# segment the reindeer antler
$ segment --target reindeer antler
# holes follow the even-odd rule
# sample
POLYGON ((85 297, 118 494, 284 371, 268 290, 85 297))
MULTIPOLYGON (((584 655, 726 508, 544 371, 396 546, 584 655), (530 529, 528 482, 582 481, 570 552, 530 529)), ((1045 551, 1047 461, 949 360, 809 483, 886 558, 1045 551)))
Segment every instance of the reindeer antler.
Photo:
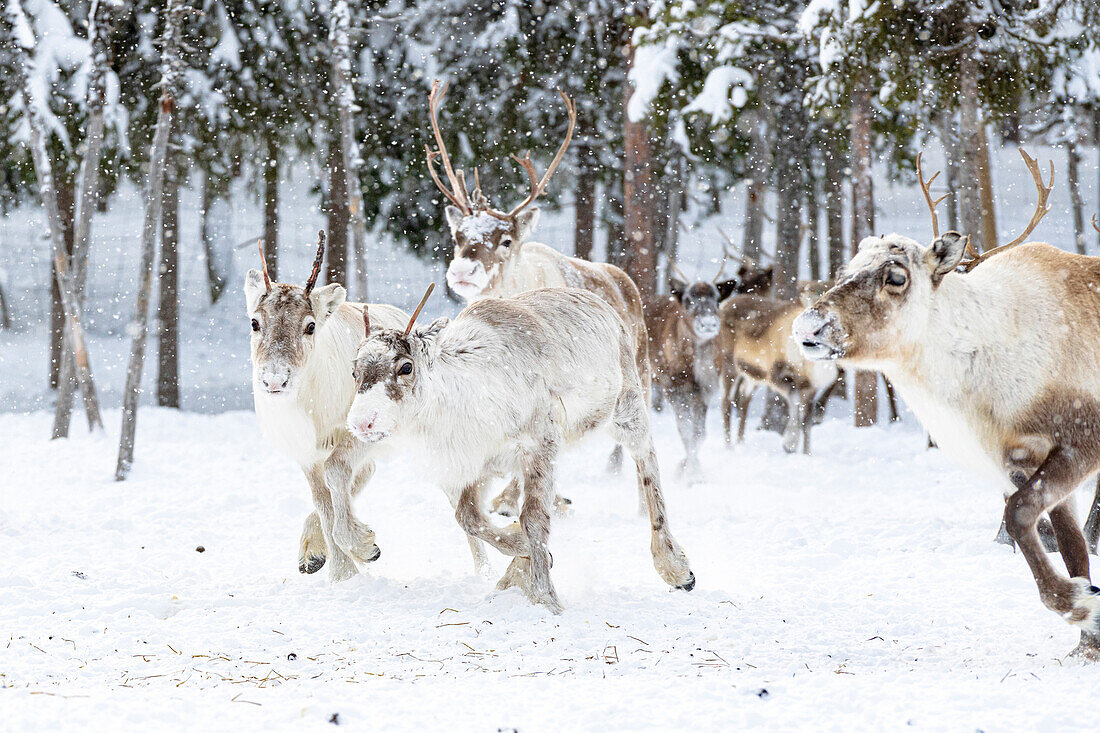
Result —
POLYGON ((1094 229, 1100 234, 1100 225, 1097 221, 1097 217, 1094 213, 1091 218, 1091 223, 1094 229))
POLYGON ((365 338, 370 337, 370 321, 367 303, 363 305, 363 319, 365 330, 365 338))
POLYGON ((317 280, 323 262, 325 251, 325 234, 323 230, 318 230, 318 247, 314 262, 312 271, 304 287, 304 295, 308 298, 317 280))
POLYGON ((434 80, 429 98, 430 120, 437 147, 434 151, 426 144, 427 163, 430 175, 441 192, 457 207, 467 215, 473 212, 465 192, 465 185, 461 181, 453 168, 442 137, 437 118, 437 111, 439 103, 446 93, 448 87, 447 83, 440 84, 440 80, 434 80), (435 158, 440 158, 452 189, 448 190, 442 183, 434 166, 435 158))
POLYGON ((434 282, 430 283, 419 304, 413 313, 403 335, 408 336, 412 329, 420 313, 424 307, 435 286, 434 282))
POLYGON ((1028 155, 1024 149, 1020 147, 1019 151, 1032 177, 1037 190, 1038 198, 1036 209, 1024 231, 1015 239, 1006 244, 987 251, 962 264, 964 271, 969 272, 982 262, 999 253, 1023 242, 1051 208, 1047 202, 1053 187, 1054 173, 1053 161, 1050 161, 1050 185, 1044 184, 1041 170, 1035 159, 1028 155))
POLYGON ((930 188, 935 179, 939 176, 941 171, 937 171, 929 179, 925 180, 923 176, 922 165, 922 161, 923 151, 917 154, 916 169, 921 189, 931 216, 932 221, 933 239, 939 237, 939 230, 938 217, 935 210, 939 203, 940 203, 950 195, 950 191, 934 201, 930 192, 930 188))
POLYGON ((729 253, 727 252, 725 247, 723 247, 723 258, 719 269, 717 273, 711 281, 712 284, 717 284, 724 271, 724 270, 729 258, 729 253))
POLYGON ((670 260, 669 265, 676 275, 686 284, 690 284, 691 280, 682 272, 675 262, 670 260))
POLYGON ((264 249, 264 243, 262 238, 259 238, 257 242, 260 257, 262 265, 262 269, 267 293, 271 293, 271 281, 269 275, 264 249))
POLYGON ((559 88, 558 93, 564 102, 569 119, 566 135, 554 158, 545 172, 540 179, 527 151, 522 159, 514 154, 510 155, 528 174, 531 190, 527 197, 510 211, 506 213, 486 207, 486 213, 503 220, 512 220, 520 211, 529 206, 543 193, 549 180, 560 163, 571 141, 576 122, 577 115, 575 102, 559 88))

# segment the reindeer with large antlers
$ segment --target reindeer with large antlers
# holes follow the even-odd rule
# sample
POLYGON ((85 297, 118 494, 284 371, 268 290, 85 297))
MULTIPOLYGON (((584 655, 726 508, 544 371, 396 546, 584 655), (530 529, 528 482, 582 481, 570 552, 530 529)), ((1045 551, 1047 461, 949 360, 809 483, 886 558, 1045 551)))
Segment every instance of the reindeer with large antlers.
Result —
MULTIPOLYGON (((1037 208, 1024 232, 1010 243, 985 253, 972 252, 966 261, 968 238, 952 231, 935 237, 929 248, 898 234, 865 238, 840 281, 795 321, 795 331, 806 356, 884 372, 893 382, 939 446, 966 465, 984 470, 1011 492, 1003 515, 1007 530, 1028 562, 1044 604, 1082 632, 1077 655, 1100 660, 1100 590, 1091 583, 1088 548, 1074 512, 1073 491, 1100 472, 1100 258, 1074 255, 1041 242, 1023 243, 1046 213, 1050 189, 1033 158, 1020 151, 1039 191, 1037 208), (1050 517, 1069 576, 1060 574, 1045 554, 1036 527, 1044 513, 1050 517)), ((935 225, 934 202, 928 197, 935 225)))
MULTIPOLYGON (((252 385, 256 412, 264 438, 300 465, 310 487, 315 508, 305 521, 299 551, 299 571, 314 574, 328 561, 330 579, 337 581, 353 576, 359 565, 375 560, 380 554, 371 529, 354 518, 350 502, 372 475, 374 466, 345 428, 345 417, 356 391, 350 365, 363 335, 362 304, 346 303, 346 290, 337 283, 315 288, 325 251, 324 233, 320 231, 317 252, 312 271, 304 287, 271 282, 260 242, 262 270, 252 269, 247 273, 244 289, 251 330, 252 385)), ((385 305, 370 305, 377 327, 396 328, 408 318, 399 309, 385 305)))
MULTIPOLYGON (((454 169, 438 123, 438 107, 448 88, 437 81, 433 85, 429 100, 430 118, 436 149, 427 146, 428 168, 434 182, 449 202, 445 213, 454 245, 454 254, 447 271, 447 282, 452 290, 469 302, 491 297, 509 297, 531 290, 548 287, 574 287, 591 292, 611 306, 625 322, 632 340, 639 374, 648 391, 650 381, 645 320, 640 293, 636 285, 623 270, 608 264, 591 262, 567 256, 546 245, 529 240, 539 216, 539 208, 532 206, 543 192, 566 152, 576 123, 576 107, 568 96, 559 90, 569 121, 565 138, 544 174, 539 176, 529 154, 511 157, 527 172, 531 190, 522 201, 507 212, 493 208, 482 193, 476 172, 474 193, 468 194, 464 172, 454 169), (439 178, 435 165, 438 158, 451 188, 439 178)), ((494 511, 513 516, 518 510, 518 483, 514 481, 493 503, 494 511)), ((621 461, 622 448, 617 446, 610 463, 614 470, 621 461)))

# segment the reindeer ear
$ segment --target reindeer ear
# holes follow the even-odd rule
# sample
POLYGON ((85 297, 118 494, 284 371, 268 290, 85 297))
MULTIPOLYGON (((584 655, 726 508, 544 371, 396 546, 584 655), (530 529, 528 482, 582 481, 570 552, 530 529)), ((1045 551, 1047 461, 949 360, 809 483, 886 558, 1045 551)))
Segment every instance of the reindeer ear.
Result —
POLYGON ((246 305, 248 314, 254 312, 260 299, 267 291, 262 271, 255 269, 250 269, 246 276, 244 284, 244 291, 246 298, 246 305))
POLYGON ((520 244, 526 241, 530 236, 539 218, 539 208, 533 207, 517 214, 514 225, 513 238, 515 244, 520 244))
POLYGON ((931 273, 933 286, 937 286, 944 276, 955 269, 963 257, 968 240, 969 238, 953 231, 949 231, 935 240, 925 253, 924 260, 931 273))
POLYGON ((739 284, 739 279, 729 279, 715 284, 715 286, 718 292, 718 300, 722 301, 729 297, 736 291, 739 284))
POLYGON ((461 209, 452 205, 445 206, 445 213, 452 237, 454 237, 464 215, 461 209))
POLYGON ((322 287, 314 289, 309 296, 310 301, 318 326, 324 323, 346 300, 346 289, 337 283, 333 283, 322 287))

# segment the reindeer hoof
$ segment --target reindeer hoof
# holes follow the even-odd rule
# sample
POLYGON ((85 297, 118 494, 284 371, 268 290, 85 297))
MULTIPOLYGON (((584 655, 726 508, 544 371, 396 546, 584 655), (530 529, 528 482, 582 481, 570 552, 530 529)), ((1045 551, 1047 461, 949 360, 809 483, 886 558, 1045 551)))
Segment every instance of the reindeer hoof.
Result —
POLYGON ((696 583, 696 579, 694 573, 690 573, 688 581, 681 585, 677 586, 677 589, 683 590, 686 592, 692 591, 696 583))
POLYGON ((299 563, 299 572, 303 574, 312 574, 318 572, 324 565, 327 559, 323 556, 309 555, 308 558, 301 559, 299 563))
POLYGON ((380 548, 376 545, 375 545, 373 554, 368 558, 367 562, 373 562, 379 559, 381 552, 380 548))

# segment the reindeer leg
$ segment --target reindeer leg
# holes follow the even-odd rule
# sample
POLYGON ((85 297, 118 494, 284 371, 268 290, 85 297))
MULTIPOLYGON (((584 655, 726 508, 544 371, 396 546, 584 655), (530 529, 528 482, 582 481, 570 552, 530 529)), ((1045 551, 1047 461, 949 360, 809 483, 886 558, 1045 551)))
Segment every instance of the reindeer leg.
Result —
POLYGON ((455 516, 458 523, 471 538, 488 543, 503 554, 510 556, 528 555, 528 541, 519 524, 515 522, 504 528, 493 525, 483 513, 481 509, 481 491, 486 482, 484 478, 462 488, 460 492, 447 492, 449 497, 453 495, 457 498, 452 502, 455 508, 455 516))
POLYGON ((751 400, 756 390, 756 385, 752 385, 750 390, 748 381, 742 380, 737 393, 737 408, 739 415, 737 442, 741 444, 744 440, 744 436, 749 409, 751 404, 751 400))
POLYGON ((883 376, 884 387, 886 392, 889 410, 889 422, 896 422, 900 419, 897 402, 896 391, 890 380, 883 376))
POLYGON ((723 426, 723 439, 728 448, 731 444, 731 429, 733 401, 739 382, 731 382, 723 373, 721 381, 722 382, 721 403, 720 401, 723 426))
POLYGON ((812 420, 814 425, 822 424, 827 409, 828 403, 840 380, 838 378, 822 390, 814 401, 812 411, 812 420))
POLYGON ((800 423, 801 405, 803 400, 800 390, 793 389, 788 393, 782 396, 787 400, 787 422, 783 434, 782 446, 784 451, 789 454, 793 453, 797 450, 800 431, 800 423))
POLYGON ((325 542, 326 562, 329 568, 329 580, 334 583, 345 580, 355 575, 358 571, 354 562, 333 540, 334 511, 331 494, 325 483, 323 464, 318 463, 306 470, 306 477, 311 489, 314 504, 325 542))
POLYGON ((554 466, 559 439, 555 431, 550 431, 537 450, 523 455, 521 459, 524 477, 524 501, 520 516, 520 524, 527 541, 530 573, 525 589, 528 598, 534 603, 543 605, 556 614, 562 613, 563 608, 554 588, 550 575, 551 561, 548 545, 551 520, 549 510, 553 484, 554 466))
POLYGON ((810 455, 810 433, 813 422, 814 408, 815 402, 812 392, 802 392, 800 404, 800 426, 803 443, 803 454, 810 455))
POLYGON ((326 559, 326 547, 320 519, 316 510, 312 511, 305 520, 300 541, 299 562, 299 572, 303 574, 311 574, 316 572, 324 566, 326 559))
POLYGON ((679 472, 681 476, 692 476, 697 474, 699 469, 698 448, 703 426, 699 425, 701 396, 696 386, 692 382, 687 382, 679 385, 671 397, 678 430, 685 449, 685 457, 680 466, 679 472))
POLYGON ((496 497, 492 501, 489 508, 491 512, 507 517, 512 517, 517 516, 519 512, 518 508, 521 496, 521 485, 518 477, 513 477, 510 481, 505 489, 496 497))
POLYGON ((332 536, 335 544, 358 564, 366 564, 379 559, 381 552, 376 544, 373 530, 355 517, 351 504, 352 496, 357 493, 358 483, 365 483, 373 473, 373 462, 369 458, 369 447, 349 436, 336 447, 325 463, 324 474, 325 484, 329 489, 333 513, 332 536))
POLYGON ((623 442, 627 445, 635 462, 640 492, 645 493, 651 527, 651 551, 655 568, 662 579, 671 586, 688 591, 693 589, 695 580, 686 555, 669 530, 664 499, 661 489, 659 469, 653 445, 648 416, 644 409, 644 403, 637 389, 629 387, 620 396, 614 418, 614 425, 623 442))
MULTIPOLYGON (((1037 527, 1037 531, 1045 551, 1050 553, 1059 551, 1058 541, 1050 519, 1045 515, 1040 518, 1037 527)), ((1006 523, 1003 518, 1001 525, 995 538, 995 542, 1009 546, 1016 550, 1016 544, 1008 532, 1006 523)), ((1011 473, 1010 478, 1016 487, 1020 488, 1026 484, 1029 477, 1022 471, 1016 470, 1011 473)), ((1004 501, 1010 500, 1007 495, 1004 501)))
POLYGON ((1100 542, 1100 477, 1098 477, 1096 491, 1092 505, 1085 524, 1084 531, 1088 547, 1091 554, 1096 555, 1098 548, 1098 542, 1100 542))
MULTIPOLYGON (((1100 590, 1091 584, 1084 538, 1071 513, 1058 507, 1070 496, 1080 480, 1073 457, 1055 446, 1025 484, 1008 499, 1004 517, 1008 533, 1016 542, 1029 565, 1037 584, 1043 603, 1070 623, 1081 628, 1083 649, 1077 648, 1084 654, 1091 653, 1093 639, 1100 638, 1100 590), (1066 547, 1064 557, 1073 577, 1066 578, 1055 570, 1043 548, 1037 532, 1038 521, 1044 512, 1050 512, 1066 547)), ((1094 649, 1100 655, 1100 645, 1094 649)))
POLYGON ((617 444, 610 455, 608 461, 606 469, 609 474, 617 475, 621 470, 623 459, 623 445, 617 444))

